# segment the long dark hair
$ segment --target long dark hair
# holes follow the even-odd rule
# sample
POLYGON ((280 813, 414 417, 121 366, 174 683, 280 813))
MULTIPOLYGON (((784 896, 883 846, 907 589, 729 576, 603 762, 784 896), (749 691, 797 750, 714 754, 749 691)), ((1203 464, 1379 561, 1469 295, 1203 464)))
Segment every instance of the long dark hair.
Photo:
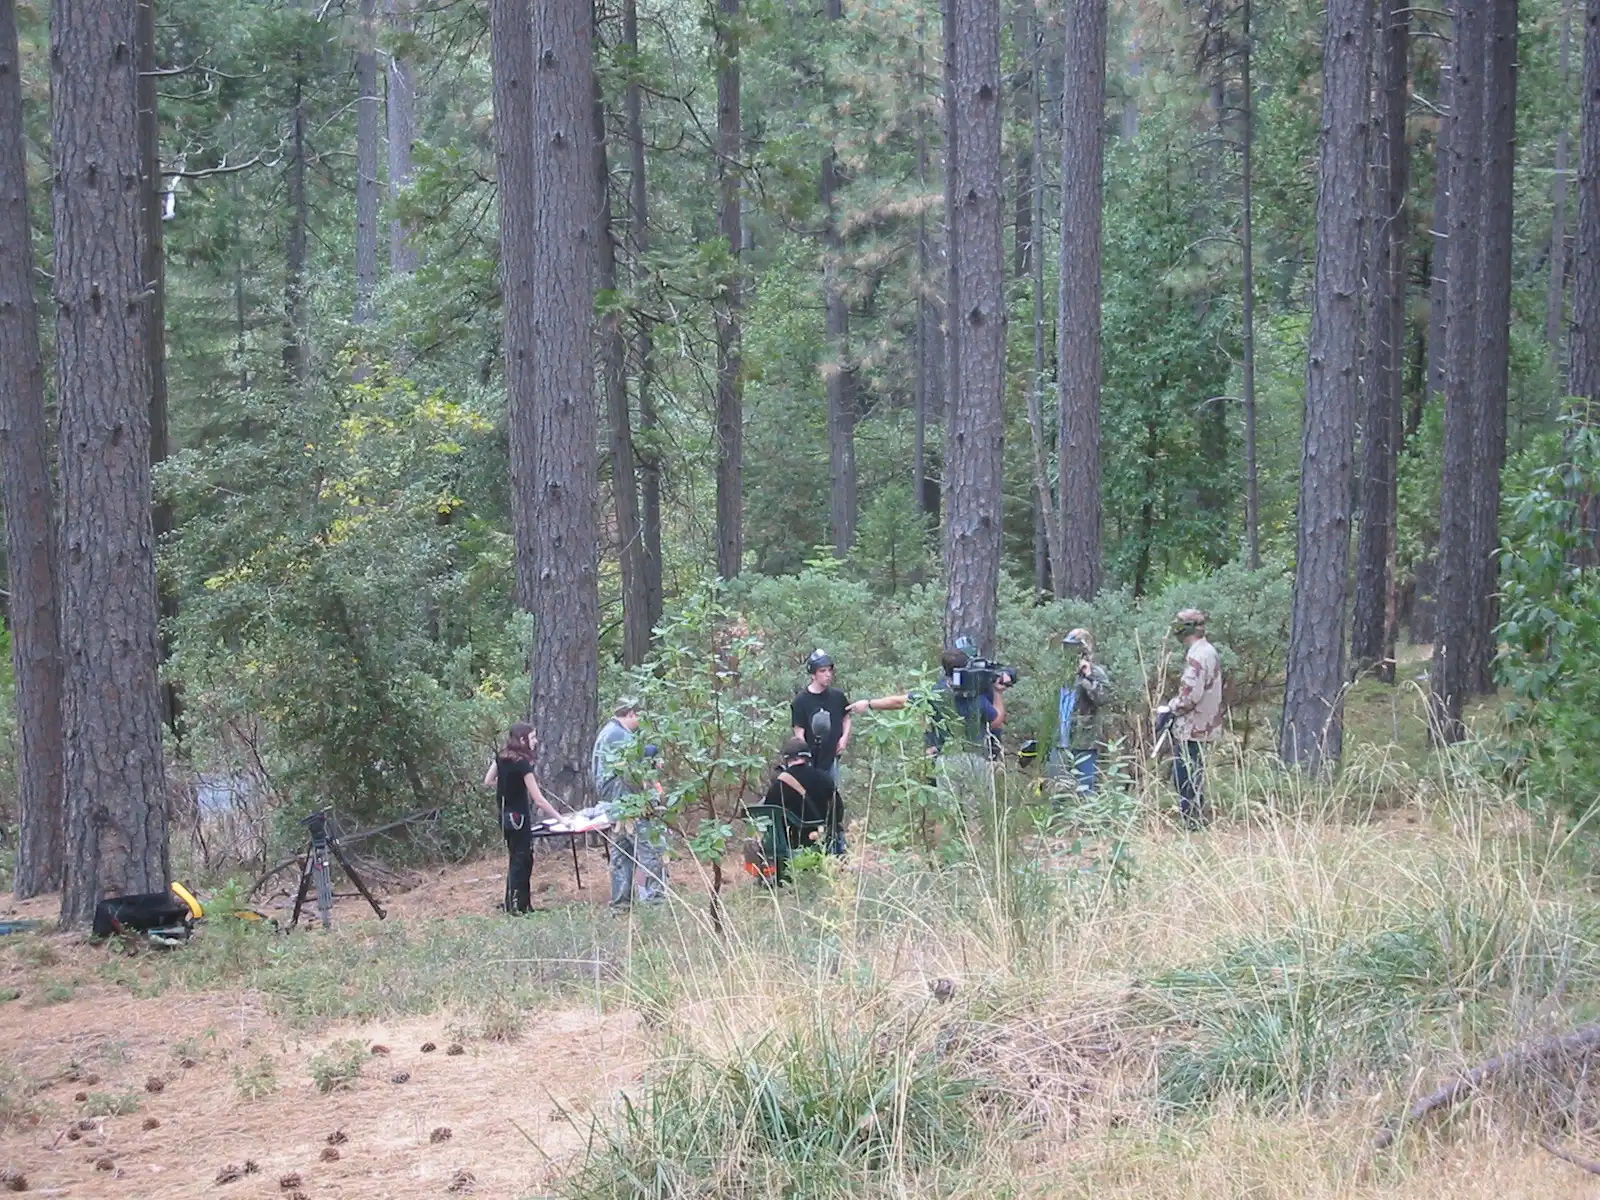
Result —
POLYGON ((533 736, 535 731, 531 724, 519 722, 511 726, 506 742, 500 752, 501 757, 519 760, 531 764, 536 758, 536 740, 533 736))

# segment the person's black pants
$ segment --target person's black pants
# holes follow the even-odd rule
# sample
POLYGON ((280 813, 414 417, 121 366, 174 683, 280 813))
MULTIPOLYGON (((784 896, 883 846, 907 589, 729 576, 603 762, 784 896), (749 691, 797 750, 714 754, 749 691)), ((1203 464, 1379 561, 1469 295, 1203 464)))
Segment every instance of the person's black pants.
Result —
POLYGON ((508 852, 508 863, 504 906, 506 913, 527 913, 531 907, 531 875, 533 859, 533 836, 528 828, 520 830, 505 830, 505 836, 508 852))
POLYGON ((1180 811, 1186 823, 1192 827, 1204 824, 1208 816, 1205 805, 1204 788, 1204 777, 1205 773, 1202 743, 1190 740, 1175 742, 1173 763, 1174 781, 1180 795, 1180 811))

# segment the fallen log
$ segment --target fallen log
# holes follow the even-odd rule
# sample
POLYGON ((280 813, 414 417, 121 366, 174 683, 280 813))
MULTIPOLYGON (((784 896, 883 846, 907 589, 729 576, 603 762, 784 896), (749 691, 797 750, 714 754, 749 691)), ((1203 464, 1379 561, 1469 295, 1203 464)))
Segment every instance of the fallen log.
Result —
POLYGON ((1600 1162, 1583 1158, 1570 1151, 1558 1146, 1548 1139, 1539 1139, 1539 1145, 1549 1153, 1592 1174, 1600 1175, 1600 1162))
POLYGON ((1519 1046, 1462 1073, 1453 1080, 1415 1102, 1400 1117, 1389 1120, 1375 1139, 1374 1148, 1381 1151, 1393 1145, 1401 1129, 1439 1109, 1452 1107, 1462 1099, 1481 1088, 1485 1082, 1513 1068, 1560 1058, 1581 1056, 1600 1050, 1600 1024, 1592 1024, 1558 1037, 1545 1037, 1519 1046))

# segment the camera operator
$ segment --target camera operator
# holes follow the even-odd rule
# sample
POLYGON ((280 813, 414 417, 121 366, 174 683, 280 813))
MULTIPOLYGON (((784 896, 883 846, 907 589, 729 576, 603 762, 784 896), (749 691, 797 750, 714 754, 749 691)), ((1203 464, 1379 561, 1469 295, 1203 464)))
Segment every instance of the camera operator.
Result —
POLYGON ((1015 681, 1015 673, 1008 668, 986 669, 989 665, 961 647, 945 652, 941 657, 942 677, 933 690, 934 719, 928 734, 928 743, 933 753, 942 753, 946 741, 958 731, 964 742, 963 752, 991 759, 998 757, 999 745, 998 732, 1006 721, 1004 693, 1015 681))
POLYGON ((796 736, 787 740, 780 751, 780 765, 765 795, 764 804, 783 808, 787 814, 788 840, 793 849, 816 847, 831 855, 842 855, 844 851, 843 827, 844 817, 842 802, 836 784, 829 774, 814 765, 812 751, 804 738, 796 736))
MULTIPOLYGON (((667 876, 665 857, 665 832, 660 823, 641 816, 620 820, 612 840, 611 867, 611 907, 623 910, 632 904, 636 871, 644 876, 638 886, 638 898, 647 904, 663 900, 667 876)), ((627 796, 640 794, 618 773, 617 761, 635 741, 642 718, 639 701, 626 697, 619 699, 612 718, 599 730, 592 749, 591 768, 598 800, 613 807, 622 803, 627 796)))
POLYGON ((1210 819, 1204 796, 1205 768, 1205 748, 1219 736, 1223 726, 1223 681, 1219 655, 1206 636, 1207 613, 1197 609, 1185 609, 1176 614, 1171 631, 1186 644, 1185 662, 1177 695, 1157 709, 1155 726, 1157 737, 1170 725, 1172 731, 1174 781, 1180 796, 1180 812, 1189 828, 1199 828, 1210 819))
POLYGON ((526 913, 531 909, 532 833, 532 806, 536 807, 550 819, 559 819, 559 813, 544 797, 534 774, 538 742, 532 725, 517 722, 510 729, 506 743, 491 762, 484 778, 484 786, 497 788, 501 826, 507 844, 508 862, 504 908, 505 913, 526 913))
POLYGON ((834 660, 820 647, 807 658, 805 666, 809 677, 808 685, 797 694, 791 704, 792 735, 805 740, 811 751, 813 768, 829 774, 835 784, 839 783, 839 759, 847 750, 851 732, 850 702, 844 692, 832 686, 836 672, 834 660))

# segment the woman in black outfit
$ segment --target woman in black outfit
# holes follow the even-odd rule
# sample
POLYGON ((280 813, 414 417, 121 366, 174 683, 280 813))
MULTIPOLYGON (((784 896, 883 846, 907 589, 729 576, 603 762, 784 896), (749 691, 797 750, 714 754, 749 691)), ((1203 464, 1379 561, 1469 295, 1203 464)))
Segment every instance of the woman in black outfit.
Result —
POLYGON ((508 865, 504 909, 507 913, 527 913, 531 906, 532 832, 534 806, 551 818, 559 818, 559 814, 543 796, 533 770, 537 745, 532 725, 518 722, 512 726, 505 744, 488 768, 483 784, 497 788, 501 825, 508 847, 508 865))

